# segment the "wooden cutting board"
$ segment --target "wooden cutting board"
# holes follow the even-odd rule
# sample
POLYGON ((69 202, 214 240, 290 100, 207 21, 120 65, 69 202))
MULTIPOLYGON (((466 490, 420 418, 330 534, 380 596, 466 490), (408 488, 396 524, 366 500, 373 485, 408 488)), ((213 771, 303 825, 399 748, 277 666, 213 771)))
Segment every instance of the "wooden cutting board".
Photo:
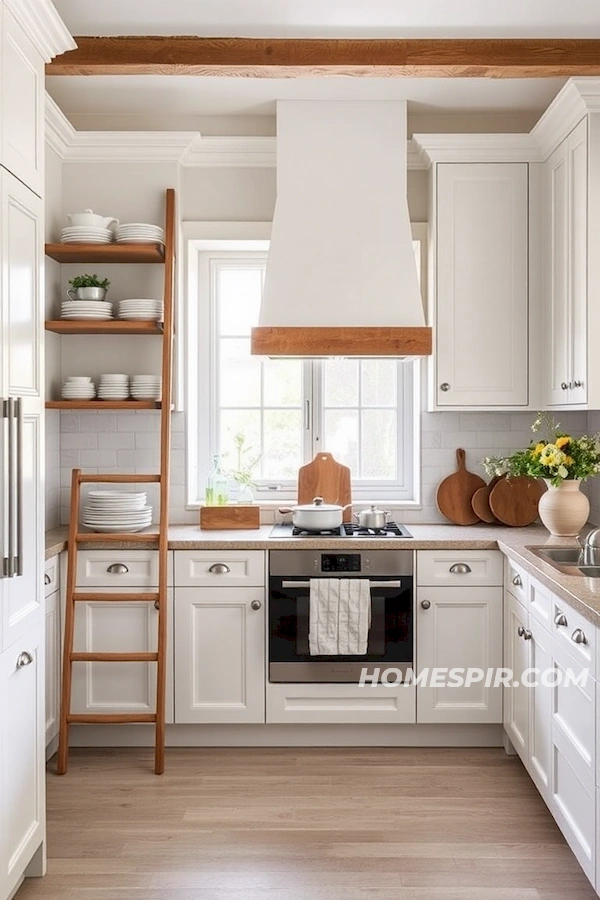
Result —
POLYGON ((538 518, 538 501, 547 488, 542 480, 525 476, 518 476, 509 478, 503 478, 495 485, 490 494, 489 501, 490 507, 495 516, 505 525, 520 527, 531 524, 538 518))
POLYGON ((474 511, 481 520, 489 524, 498 524, 499 521, 490 508, 489 499, 490 492, 503 476, 494 476, 486 486, 479 489, 475 492, 472 498, 472 506, 474 511))
MULTIPOLYGON (((312 461, 299 469, 298 478, 298 505, 311 504, 316 496, 321 496, 326 503, 338 504, 344 506, 352 502, 351 489, 351 473, 350 468, 338 463, 329 452, 319 452, 312 461)), ((350 508, 344 512, 343 521, 348 522, 352 520, 352 509, 350 508)))
POLYGON ((464 525, 472 525, 480 521, 479 517, 474 511, 472 505, 472 499, 475 492, 486 485, 482 478, 466 469, 465 458, 465 451, 460 448, 456 450, 457 460, 457 471, 447 477, 439 484, 436 497, 438 508, 443 515, 455 524, 464 525))

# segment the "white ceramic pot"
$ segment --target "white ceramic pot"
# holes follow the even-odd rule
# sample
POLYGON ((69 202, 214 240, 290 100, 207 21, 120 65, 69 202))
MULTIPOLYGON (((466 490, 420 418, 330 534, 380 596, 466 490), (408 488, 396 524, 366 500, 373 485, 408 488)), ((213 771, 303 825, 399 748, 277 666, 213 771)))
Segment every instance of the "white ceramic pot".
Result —
POLYGON ((352 505, 350 503, 345 506, 324 503, 322 498, 316 497, 312 504, 299 505, 291 508, 279 508, 283 515, 291 512, 293 525, 302 530, 313 532, 335 530, 342 525, 344 511, 352 505))
POLYGON ((113 225, 119 226, 119 220, 113 217, 106 217, 96 214, 91 209, 87 209, 81 213, 67 214, 67 218, 71 226, 102 228, 108 229, 113 225))
POLYGON ((539 515, 542 522, 552 535, 559 536, 576 536, 581 531, 589 516, 590 506, 588 499, 580 490, 581 480, 564 480, 559 487, 553 486, 549 480, 545 479, 548 489, 542 496, 539 502, 539 515))
POLYGON ((83 287, 75 289, 70 289, 67 291, 67 295, 70 300, 86 300, 103 301, 106 294, 106 289, 99 287, 83 287))

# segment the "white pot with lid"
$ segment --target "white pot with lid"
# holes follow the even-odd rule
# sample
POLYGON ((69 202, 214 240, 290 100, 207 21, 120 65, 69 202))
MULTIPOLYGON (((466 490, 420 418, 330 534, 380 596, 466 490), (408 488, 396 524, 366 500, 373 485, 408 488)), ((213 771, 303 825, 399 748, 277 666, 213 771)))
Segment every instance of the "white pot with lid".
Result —
POLYGON ((312 504, 299 505, 292 507, 280 508, 279 512, 283 514, 291 513, 293 525, 299 529, 314 532, 337 529, 343 524, 343 512, 351 507, 351 503, 344 506, 333 504, 324 503, 322 497, 315 497, 312 504))

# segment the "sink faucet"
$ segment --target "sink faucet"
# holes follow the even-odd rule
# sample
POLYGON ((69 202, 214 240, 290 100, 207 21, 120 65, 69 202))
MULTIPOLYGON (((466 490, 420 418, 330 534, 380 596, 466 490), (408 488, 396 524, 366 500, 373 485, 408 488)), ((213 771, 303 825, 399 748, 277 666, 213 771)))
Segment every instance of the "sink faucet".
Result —
POLYGON ((583 544, 583 565, 590 566, 596 566, 600 565, 600 528, 595 528, 588 533, 583 544))

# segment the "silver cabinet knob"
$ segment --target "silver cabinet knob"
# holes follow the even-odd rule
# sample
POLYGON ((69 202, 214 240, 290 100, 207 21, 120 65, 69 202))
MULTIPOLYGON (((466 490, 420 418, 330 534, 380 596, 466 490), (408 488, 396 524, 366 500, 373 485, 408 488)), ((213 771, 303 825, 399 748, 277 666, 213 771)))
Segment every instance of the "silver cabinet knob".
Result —
POLYGON ((522 581, 521 576, 517 574, 517 575, 514 576, 512 580, 512 584, 515 586, 520 587, 522 586, 522 581))
POLYGON ((16 664, 16 669, 20 669, 33 663, 33 657, 28 651, 24 651, 19 654, 16 664))
POLYGON ((564 391, 568 390, 569 385, 565 382, 561 382, 560 388, 564 391))
POLYGON ((465 563, 457 563, 450 566, 449 572, 453 574, 468 574, 472 571, 469 565, 465 563))
POLYGON ((253 600, 250 605, 253 610, 258 610, 262 607, 261 601, 257 600, 253 600))
POLYGON ((442 382, 440 386, 441 391, 446 392, 450 390, 450 384, 446 382, 442 382))
POLYGON ((230 567, 225 564, 221 563, 215 563, 209 567, 208 572, 215 574, 222 575, 230 573, 230 567))
POLYGON ((154 601, 154 608, 158 611, 160 608, 160 602, 158 599, 154 601))
POLYGON ((524 626, 520 625, 519 624, 517 631, 518 636, 523 637, 525 632, 525 630, 524 626))
POLYGON ((587 639, 585 634, 582 630, 578 628, 572 633, 571 639, 577 644, 588 644, 587 639))
POLYGON ((554 625, 561 627, 567 627, 568 623, 567 619, 564 613, 560 612, 555 615, 554 620, 554 625))
POLYGON ((46 573, 45 572, 44 579, 44 583, 46 586, 50 584, 51 583, 51 579, 49 575, 46 573))
POLYGON ((122 563, 113 563, 107 567, 107 573, 120 575, 129 573, 128 567, 122 563))
POLYGON ((421 601, 421 606, 424 610, 428 610, 431 606, 431 604, 429 600, 425 600, 421 601))
POLYGON ((574 387, 577 388, 582 388, 583 386, 583 381, 579 380, 575 380, 573 384, 574 387))
POLYGON ((533 636, 531 631, 527 629, 524 629, 523 634, 523 639, 527 641, 531 640, 533 636))

